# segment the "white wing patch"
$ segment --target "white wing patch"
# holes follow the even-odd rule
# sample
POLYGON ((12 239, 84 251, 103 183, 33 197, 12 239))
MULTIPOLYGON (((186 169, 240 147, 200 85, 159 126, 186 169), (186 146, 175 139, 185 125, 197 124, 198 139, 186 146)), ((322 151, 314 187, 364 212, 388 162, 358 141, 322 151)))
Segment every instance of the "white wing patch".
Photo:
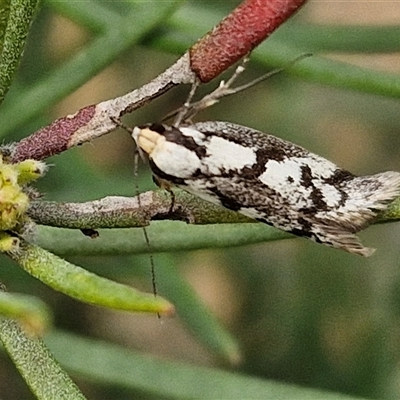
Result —
POLYGON ((222 169, 224 171, 236 171, 238 172, 245 167, 250 167, 256 163, 256 154, 252 148, 244 147, 235 143, 219 137, 213 136, 208 140, 206 157, 204 159, 204 163, 208 172, 213 175, 219 175, 222 169))
POLYGON ((181 127, 180 130, 182 134, 188 137, 191 137, 197 142, 195 143, 202 144, 206 135, 203 134, 199 131, 195 129, 185 127, 181 127))
POLYGON ((265 172, 260 175, 259 178, 261 182, 278 191, 284 193, 289 193, 300 185, 301 176, 301 172, 300 167, 303 164, 299 164, 296 160, 287 159, 281 162, 273 160, 268 161, 265 165, 265 172))

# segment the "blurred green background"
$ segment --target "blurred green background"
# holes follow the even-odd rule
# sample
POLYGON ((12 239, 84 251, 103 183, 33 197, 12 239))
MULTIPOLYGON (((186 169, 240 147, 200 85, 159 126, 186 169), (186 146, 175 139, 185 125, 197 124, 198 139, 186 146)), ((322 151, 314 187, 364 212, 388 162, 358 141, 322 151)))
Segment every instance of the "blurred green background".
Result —
MULTIPOLYGON (((51 290, 27 275, 3 256, 1 262, 1 279, 9 290, 35 294, 50 304, 55 313, 56 327, 86 336, 99 338, 163 358, 195 365, 222 367, 254 376, 371 398, 400 399, 400 246, 398 223, 372 226, 360 235, 365 246, 378 248, 369 260, 299 239, 287 240, 243 247, 155 255, 155 265, 160 294, 163 294, 162 270, 171 263, 176 264, 181 274, 223 324, 239 341, 242 362, 232 367, 201 345, 178 317, 171 319, 117 312, 84 305, 51 290)), ((198 120, 225 120, 249 126, 297 143, 357 174, 370 174, 386 170, 399 170, 400 127, 400 102, 395 98, 332 87, 282 73, 243 93, 225 99, 215 107, 202 113, 198 120)), ((6 142, 18 140, 59 117, 73 113, 81 107, 121 95, 149 81, 175 61, 179 54, 240 2, 236 1, 193 1, 186 1, 169 22, 163 23, 81 87, 3 136, 6 142)), ((333 35, 318 49, 313 35, 303 37, 302 50, 315 52, 315 57, 323 56, 378 71, 400 73, 400 45, 381 42, 383 50, 370 50, 367 33, 363 42, 362 29, 395 25, 400 19, 400 2, 332 2, 310 2, 292 19, 278 30, 276 36, 290 43, 302 29, 343 26, 342 40, 336 44, 337 36, 333 35), (347 49, 346 32, 356 32, 360 28, 360 51, 347 49)), ((136 195, 133 174, 133 143, 126 132, 119 131, 49 159, 52 166, 46 176, 36 184, 47 200, 68 201, 94 200, 109 195, 136 195)), ((34 23, 20 70, 3 107, 12 107, 26 91, 45 79, 93 40, 96 33, 67 13, 60 2, 44 1, 34 23)), ((99 274, 151 292, 151 281, 148 255, 101 257, 67 257, 73 262, 99 274)), ((188 88, 180 86, 126 119, 130 125, 157 121, 184 102, 188 88)), ((142 399, 160 398, 105 383, 89 383, 83 376, 71 375, 90 399, 142 399)), ((0 395, 2 399, 33 399, 4 352, 0 352, 0 395)), ((244 83, 267 71, 267 63, 253 61, 241 78, 244 83)), ((122 14, 133 5, 117 2, 96 1, 106 10, 122 14)), ((146 166, 140 166, 139 182, 142 191, 155 188, 146 166)), ((140 2, 157 11, 156 2, 140 2)), ((268 54, 268 41, 258 51, 268 54)), ((207 92, 218 83, 214 82, 200 92, 207 92)))

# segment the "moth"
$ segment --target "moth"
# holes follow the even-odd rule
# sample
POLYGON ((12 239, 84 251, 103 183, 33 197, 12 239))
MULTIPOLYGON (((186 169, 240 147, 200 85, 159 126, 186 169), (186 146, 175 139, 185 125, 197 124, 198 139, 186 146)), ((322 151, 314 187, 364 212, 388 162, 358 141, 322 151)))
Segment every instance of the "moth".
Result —
POLYGON ((370 176, 358 177, 327 160, 299 146, 271 135, 232 123, 211 121, 179 126, 179 127, 157 124, 134 127, 132 136, 141 152, 148 158, 151 169, 157 180, 174 185, 201 198, 293 234, 336 248, 364 256, 370 256, 375 250, 363 246, 356 234, 371 223, 379 211, 400 194, 400 172, 385 172, 370 176))

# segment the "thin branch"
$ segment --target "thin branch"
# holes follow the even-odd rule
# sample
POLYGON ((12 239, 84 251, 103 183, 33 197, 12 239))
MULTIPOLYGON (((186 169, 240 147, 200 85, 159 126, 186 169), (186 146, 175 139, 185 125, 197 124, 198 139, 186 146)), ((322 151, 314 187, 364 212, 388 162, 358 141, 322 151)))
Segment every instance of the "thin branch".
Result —
POLYGON ((140 195, 140 205, 137 197, 132 198, 115 196, 106 197, 102 199, 83 203, 63 203, 39 201, 30 203, 28 214, 37 224, 58 227, 77 229, 122 228, 148 226, 151 221, 164 219, 185 221, 191 224, 207 224, 224 223, 253 222, 253 220, 240 214, 210 203, 181 190, 175 189, 174 211, 170 214, 171 200, 170 194, 164 190, 154 191, 149 191, 140 195))
MULTIPOLYGON (((170 214, 171 200, 170 194, 164 190, 150 191, 140 194, 140 206, 137 197, 131 197, 111 196, 98 200, 81 203, 64 203, 40 201, 32 202, 28 210, 28 214, 36 224, 63 228, 78 229, 127 228, 148 226, 153 220, 178 220, 197 225, 255 222, 253 220, 241 214, 213 204, 201 199, 182 190, 174 189, 175 199, 173 212, 170 214)), ((400 221, 400 200, 396 199, 389 205, 387 209, 379 214, 375 223, 384 223, 400 221)))
POLYGON ((195 74, 190 70, 189 57, 187 53, 173 65, 149 83, 123 96, 83 108, 75 114, 57 120, 16 144, 12 157, 12 162, 18 162, 30 158, 41 160, 75 146, 94 139, 110 132, 118 127, 112 119, 119 119, 122 115, 136 110, 167 91, 177 85, 191 83, 195 81, 195 74))
POLYGON ((307 0, 246 0, 240 5, 214 29, 200 40, 173 65, 149 83, 123 96, 94 105, 88 106, 69 116, 59 119, 16 144, 12 158, 12 162, 17 162, 29 158, 40 160, 101 136, 110 132, 117 128, 115 121, 125 114, 140 108, 175 86, 181 84, 193 84, 198 78, 204 82, 214 78, 245 55, 272 33, 275 29, 293 14, 307 0))

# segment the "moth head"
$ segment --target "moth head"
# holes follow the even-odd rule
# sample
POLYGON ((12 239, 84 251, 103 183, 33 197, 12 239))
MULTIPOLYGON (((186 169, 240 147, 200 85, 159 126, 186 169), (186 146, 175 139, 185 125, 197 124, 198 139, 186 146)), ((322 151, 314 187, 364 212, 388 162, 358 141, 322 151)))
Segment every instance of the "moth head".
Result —
POLYGON ((140 151, 150 157, 155 148, 161 144, 167 139, 161 134, 165 132, 165 126, 158 124, 153 124, 151 125, 137 126, 133 128, 132 137, 135 141, 137 146, 140 151))
POLYGON ((195 131, 198 137, 201 133, 193 130, 188 131, 188 128, 178 128, 166 125, 153 124, 133 128, 132 136, 137 145, 139 152, 143 156, 148 159, 151 168, 154 174, 163 179, 175 183, 179 180, 190 177, 201 168, 201 157, 204 156, 206 149, 198 145, 193 137, 188 133, 195 131))

